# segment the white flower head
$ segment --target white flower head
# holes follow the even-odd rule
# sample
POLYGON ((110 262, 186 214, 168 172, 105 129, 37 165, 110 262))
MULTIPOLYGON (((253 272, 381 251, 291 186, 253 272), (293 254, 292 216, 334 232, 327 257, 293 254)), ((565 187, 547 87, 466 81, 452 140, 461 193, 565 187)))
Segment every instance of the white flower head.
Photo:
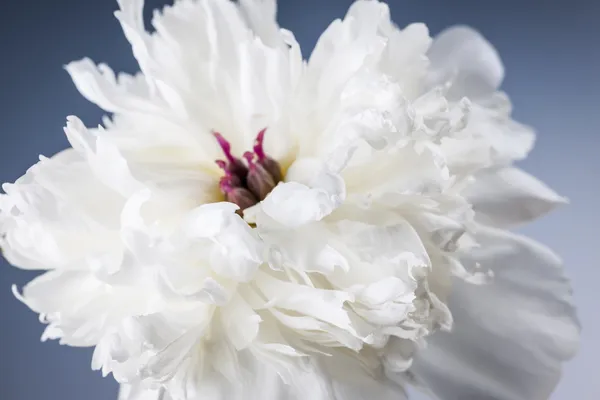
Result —
POLYGON ((69 117, 65 131, 72 148, 39 162, 0 195, 0 242, 5 258, 20 268, 49 270, 14 294, 49 324, 43 336, 73 346, 95 346, 92 366, 122 383, 120 400, 278 399, 345 400, 363 398, 402 399, 408 384, 420 386, 442 399, 478 399, 526 400, 547 398, 559 378, 561 362, 571 357, 577 345, 579 329, 559 259, 541 245, 503 230, 542 216, 564 200, 543 184, 511 164, 527 155, 535 137, 530 129, 511 120, 509 99, 499 91, 504 69, 495 50, 477 33, 465 27, 451 28, 432 40, 424 24, 412 24, 401 30, 391 22, 388 7, 379 1, 356 0, 345 17, 330 24, 306 62, 292 33, 277 26, 275 0, 180 0, 153 15, 154 33, 144 30, 141 0, 120 0, 116 15, 140 65, 139 75, 115 74, 108 66, 85 59, 68 65, 67 70, 83 96, 111 114, 99 128, 89 129, 77 117, 69 117))

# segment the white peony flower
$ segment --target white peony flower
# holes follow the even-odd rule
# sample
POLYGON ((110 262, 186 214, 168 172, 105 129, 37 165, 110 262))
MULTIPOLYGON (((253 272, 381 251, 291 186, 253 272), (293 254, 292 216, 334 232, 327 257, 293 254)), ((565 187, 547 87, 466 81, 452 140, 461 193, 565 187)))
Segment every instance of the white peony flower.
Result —
POLYGON ((140 65, 139 75, 115 74, 108 66, 85 59, 66 66, 81 94, 111 114, 98 129, 86 128, 78 118, 69 116, 65 132, 73 147, 39 162, 13 184, 5 184, 0 200, 1 246, 5 257, 18 268, 48 271, 14 293, 48 325, 43 336, 71 346, 95 346, 92 366, 122 383, 121 400, 280 399, 313 400, 402 399, 407 385, 416 385, 443 399, 546 400, 559 378, 561 363, 572 356, 577 346, 579 330, 567 280, 563 276, 560 260, 547 248, 505 230, 537 218, 565 201, 542 183, 512 165, 532 148, 534 133, 511 119, 510 100, 499 90, 504 70, 495 50, 477 33, 465 27, 451 28, 432 40, 422 23, 400 29, 391 22, 387 6, 377 1, 355 1, 345 18, 329 25, 306 62, 292 33, 277 26, 275 0, 180 0, 153 16, 154 33, 144 30, 141 0, 120 0, 116 15, 140 65))

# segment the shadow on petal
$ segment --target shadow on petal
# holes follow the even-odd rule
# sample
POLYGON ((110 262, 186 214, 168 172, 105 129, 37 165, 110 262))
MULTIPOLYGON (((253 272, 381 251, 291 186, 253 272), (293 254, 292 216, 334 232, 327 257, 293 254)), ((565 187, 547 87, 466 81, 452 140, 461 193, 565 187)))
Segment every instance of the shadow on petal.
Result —
POLYGON ((494 271, 496 279, 489 285, 479 286, 457 281, 449 303, 455 320, 453 332, 434 335, 428 342, 428 348, 419 353, 411 371, 442 400, 486 399, 507 400, 540 400, 549 398, 561 375, 561 363, 571 358, 578 348, 580 328, 572 301, 570 284, 564 276, 560 259, 545 247, 527 238, 496 229, 481 227, 477 238, 482 246, 467 261, 478 262, 494 271))

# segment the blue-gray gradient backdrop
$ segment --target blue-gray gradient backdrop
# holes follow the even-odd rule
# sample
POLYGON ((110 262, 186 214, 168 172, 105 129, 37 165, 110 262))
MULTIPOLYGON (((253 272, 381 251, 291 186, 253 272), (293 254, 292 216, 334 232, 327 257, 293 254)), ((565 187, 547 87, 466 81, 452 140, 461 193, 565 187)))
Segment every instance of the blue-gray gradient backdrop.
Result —
MULTIPOLYGON (((571 204, 523 230, 528 234, 556 249, 563 257, 573 281, 580 316, 584 327, 581 352, 565 369, 564 377, 552 399, 600 400, 600 378, 597 360, 600 356, 600 323, 597 319, 600 304, 598 256, 598 213, 600 190, 600 78, 600 2, 595 0, 514 0, 494 1, 468 0, 389 0, 393 16, 400 27, 414 21, 427 22, 433 35, 451 24, 467 24, 479 29, 498 49, 508 70, 504 88, 512 97, 517 119, 536 127, 539 133, 537 145, 530 157, 520 165, 571 199, 571 204)), ((51 155, 67 146, 62 130, 66 115, 75 114, 91 127, 100 121, 101 111, 79 96, 62 66, 72 60, 86 56, 109 64, 116 70, 135 72, 136 64, 112 12, 117 8, 114 0, 6 1, 0 16, 0 181, 13 181, 37 160, 38 154, 51 155)), ((24 284, 34 273, 11 268, 3 260, 0 269, 0 400, 108 400, 116 398, 116 383, 90 370, 91 350, 62 347, 55 342, 39 343, 43 328, 36 316, 11 296, 11 283, 24 284)), ((343 15, 352 0, 280 0, 279 19, 282 26, 294 31, 307 54, 330 21, 343 15)), ((149 0, 146 7, 153 8, 166 4, 168 0, 149 0)))

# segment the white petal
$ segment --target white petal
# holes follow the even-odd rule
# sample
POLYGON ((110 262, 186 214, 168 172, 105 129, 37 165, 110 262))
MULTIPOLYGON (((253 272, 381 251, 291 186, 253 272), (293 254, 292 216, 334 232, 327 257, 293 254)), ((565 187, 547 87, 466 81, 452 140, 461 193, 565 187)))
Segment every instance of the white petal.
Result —
POLYGON ((392 264, 397 263, 403 264, 407 259, 414 259, 418 265, 430 265, 429 257, 421 239, 412 225, 402 219, 394 223, 375 225, 348 221, 340 222, 339 226, 343 233, 347 235, 345 243, 365 261, 381 264, 386 263, 392 264))
MULTIPOLYGON (((153 210, 153 215, 165 221, 176 221, 185 213, 201 204, 211 203, 220 199, 220 194, 218 190, 218 178, 209 171, 204 170, 198 167, 198 163, 177 165, 177 161, 174 156, 171 160, 152 162, 140 162, 136 160, 129 165, 132 174, 141 184, 152 188, 153 200, 156 204, 153 210)), ((157 149, 166 153, 162 147, 157 149)))
POLYGON ((263 260, 263 247, 256 233, 235 211, 239 208, 232 203, 222 202, 203 205, 192 211, 185 222, 187 235, 191 238, 209 239, 215 243, 210 256, 211 265, 213 270, 222 276, 239 281, 249 281, 263 260))
POLYGON ((60 311, 69 313, 76 305, 77 301, 84 302, 85 297, 82 295, 87 291, 93 290, 95 286, 88 273, 84 272, 76 271, 63 272, 59 271, 52 271, 39 276, 31 281, 24 287, 22 297, 28 306, 37 312, 46 314, 60 311))
MULTIPOLYGON (((353 18, 348 18, 343 21, 337 20, 332 23, 320 37, 309 59, 307 77, 318 91, 316 107, 327 107, 329 101, 333 100, 341 91, 348 80, 362 67, 365 60, 369 55, 380 53, 384 49, 385 43, 384 38, 377 35, 377 20, 357 21, 353 18), (353 24, 357 25, 355 29, 351 29, 353 24)), ((385 7, 379 2, 364 2, 380 8, 385 7)))
POLYGON ((335 399, 346 400, 346 397, 335 397, 331 382, 324 372, 312 366, 307 366, 306 368, 292 367, 293 379, 289 383, 285 383, 277 371, 268 364, 242 353, 239 359, 240 367, 248 371, 252 371, 252 375, 243 375, 244 378, 232 382, 216 374, 205 374, 205 378, 196 383, 193 394, 188 394, 188 398, 194 399, 228 400, 245 400, 249 399, 280 400, 330 400, 335 399))
POLYGON ((394 81, 400 83, 403 93, 408 96, 414 96, 420 89, 422 75, 427 71, 428 63, 425 55, 431 43, 427 25, 419 23, 411 24, 401 30, 391 21, 389 6, 381 1, 363 1, 355 1, 350 7, 345 19, 349 21, 353 29, 362 33, 362 37, 368 37, 368 34, 375 33, 374 38, 386 40, 386 45, 379 66, 384 73, 392 77, 394 81))
POLYGON ((120 246, 117 239, 112 234, 112 230, 118 226, 118 214, 123 202, 119 196, 97 180, 84 160, 70 148, 49 159, 44 157, 13 184, 4 184, 3 188, 7 194, 2 196, 0 216, 2 233, 0 241, 4 255, 13 265, 29 269, 47 269, 58 268, 81 269, 87 268, 90 257, 112 254, 118 257, 120 246), (104 202, 98 202, 97 198, 102 198, 104 202))
POLYGON ((343 203, 346 194, 344 180, 325 163, 315 160, 299 160, 290 168, 287 179, 295 180, 293 182, 279 183, 262 203, 262 209, 270 218, 287 227, 298 227, 310 222, 319 221, 331 213, 343 203))
POLYGON ((475 98, 495 91, 500 85, 504 76, 504 67, 496 51, 492 46, 482 35, 470 28, 462 26, 457 26, 444 31, 435 38, 428 54, 431 63, 429 81, 432 86, 443 85, 452 81, 451 97, 458 99, 464 96, 475 98))
POLYGON ((148 33, 145 31, 143 15, 144 0, 118 0, 120 10, 116 11, 114 14, 119 21, 126 37, 132 47, 133 53, 141 69, 148 79, 149 86, 152 88, 152 82, 150 78, 151 60, 150 50, 148 45, 149 37, 148 33))
POLYGON ((74 346, 90 346, 95 345, 101 336, 105 325, 106 310, 101 306, 112 300, 98 281, 89 274, 84 272, 66 272, 52 271, 39 276, 30 282, 24 288, 21 296, 15 286, 13 286, 13 293, 21 301, 33 310, 46 316, 49 325, 41 339, 61 339, 61 344, 68 344, 74 346))
POLYGON ((13 288, 15 295, 29 307, 45 316, 43 321, 50 324, 43 338, 60 338, 62 344, 68 344, 74 346, 86 346, 95 345, 115 321, 119 321, 126 316, 154 312, 155 307, 152 303, 152 295, 140 287, 123 287, 115 286, 111 287, 96 278, 93 273, 78 271, 51 271, 36 278, 25 286, 21 295, 13 288))
POLYGON ((120 78, 118 82, 114 73, 108 66, 101 64, 97 66, 89 59, 86 58, 79 61, 72 62, 65 67, 79 92, 88 100, 108 112, 119 112, 134 111, 148 113, 165 113, 159 106, 151 101, 148 93, 149 89, 147 87, 141 91, 136 87, 134 91, 133 85, 139 85, 139 77, 134 77, 120 78))
POLYGON ((140 385, 133 385, 121 384, 119 391, 118 400, 172 400, 171 396, 162 388, 152 389, 147 389, 140 385))
POLYGON ((376 197, 392 193, 396 193, 404 195, 441 193, 448 184, 450 178, 449 171, 442 154, 435 147, 418 149, 413 146, 407 146, 393 153, 376 153, 359 165, 348 167, 343 173, 347 187, 348 193, 371 193, 376 197), (365 173, 366 169, 370 173, 365 173))
POLYGON ((276 19, 277 5, 275 0, 240 0, 240 5, 241 11, 246 15, 249 25, 257 36, 266 44, 273 47, 283 45, 282 39, 279 33, 279 27, 277 26, 276 19))
POLYGON ((160 381, 170 380, 177 371, 182 363, 189 357, 192 350, 197 344, 205 327, 198 326, 186 332, 170 343, 164 348, 159 350, 149 361, 149 362, 140 372, 142 378, 151 377, 160 381))
MULTIPOLYGON (((446 338, 432 340, 433 366, 418 376, 437 378, 431 385, 490 383, 501 395, 520 389, 518 400, 534 395, 525 385, 555 373, 555 360, 566 358, 572 333, 569 317, 551 319, 543 315, 570 310, 568 299, 556 300, 565 282, 544 286, 556 271, 514 270, 505 252, 532 248, 516 239, 509 245, 495 245, 481 233, 482 250, 463 264, 453 258, 472 250, 468 231, 474 214, 460 190, 476 170, 510 163, 528 152, 534 137, 529 129, 510 120, 510 103, 497 92, 504 71, 497 54, 481 36, 463 27, 441 34, 427 55, 431 40, 424 24, 413 24, 400 31, 391 21, 388 5, 376 0, 356 0, 343 20, 334 21, 320 39, 306 63, 293 33, 280 29, 276 21, 276 0, 180 0, 154 13, 149 33, 144 27, 143 0, 120 0, 116 14, 141 70, 133 77, 85 59, 65 67, 82 95, 114 115, 105 118, 105 128, 89 129, 76 117, 69 117, 65 131, 73 149, 41 162, 0 196, 0 244, 11 262, 54 270, 31 281, 16 297, 41 314, 40 321, 48 324, 42 339, 58 339, 67 345, 95 346, 92 367, 112 374, 123 386, 118 400, 405 400, 405 391, 385 376, 405 374, 417 344, 432 331, 447 329, 453 321, 446 303, 452 273, 467 275, 471 264, 488 261, 499 278, 484 290, 459 280, 453 302, 461 335, 443 355, 457 355, 456 368, 436 375, 435 351, 446 338), (238 156, 251 149, 257 131, 268 126, 267 154, 280 162, 286 179, 246 215, 251 225, 238 216, 238 207, 222 200, 218 182, 222 173, 213 162, 224 155, 209 130, 222 131, 238 156), (506 353, 486 362, 498 376, 487 376, 485 359, 453 382, 453 374, 488 350, 487 343, 502 342, 506 353), (506 357, 527 357, 513 374, 506 357), (476 353, 460 353, 468 345, 476 346, 476 353)), ((507 177, 506 170, 473 187, 476 206, 490 219, 531 219, 556 200, 552 192, 527 176, 507 177), (504 202, 516 200, 525 205, 506 214, 504 202)))
POLYGON ((321 361, 331 383, 335 395, 331 398, 342 400, 407 400, 407 396, 404 389, 379 374, 374 375, 365 374, 363 368, 365 367, 351 357, 341 352, 333 352, 332 357, 323 357, 321 361))
POLYGON ((511 118, 512 106, 509 99, 504 93, 498 92, 481 99, 472 105, 467 126, 462 134, 475 139, 483 138, 490 151, 489 155, 493 164, 504 166, 518 160, 525 158, 534 145, 535 139, 535 133, 532 128, 515 121, 511 118))
POLYGON ((473 285, 457 281, 449 303, 455 320, 453 332, 439 333, 428 340, 429 347, 418 354, 413 372, 443 400, 483 399, 512 400, 547 399, 558 382, 562 363, 572 357, 578 346, 579 328, 571 296, 571 288, 563 273, 560 260, 548 249, 526 238, 502 231, 481 227, 477 239, 482 247, 469 259, 493 270, 496 279, 489 285, 473 285))
POLYGON ((229 295, 224 287, 217 281, 211 278, 206 278, 203 282, 202 287, 199 292, 197 298, 202 300, 207 303, 210 303, 222 306, 228 303, 229 295))
POLYGON ((396 277, 388 277, 374 283, 365 287, 360 295, 360 300, 367 305, 375 306, 398 299, 408 304, 411 302, 414 297, 413 291, 416 286, 416 284, 412 287, 402 280, 396 277))
POLYGON ((312 221, 318 221, 331 213, 334 207, 328 195, 325 191, 318 189, 313 189, 296 182, 288 182, 290 183, 281 184, 276 187, 263 202, 262 208, 267 215, 285 226, 296 227, 312 221))
POLYGON ((225 202, 220 202, 201 206, 190 212, 185 227, 187 233, 192 236, 204 238, 209 238, 215 236, 225 229, 234 217, 236 210, 240 208, 233 203, 225 202))
MULTIPOLYGON (((123 198, 115 192, 98 180, 93 171, 83 157, 72 149, 68 149, 48 159, 42 157, 40 162, 30 169, 36 182, 50 193, 54 195, 59 209, 65 208, 66 213, 77 214, 80 219, 84 220, 88 218, 108 228, 114 228, 118 226, 118 215, 123 204, 123 198), (98 202, 99 197, 103 199, 102 203, 98 202)), ((49 216, 49 207, 44 209, 42 215, 49 216)), ((53 202, 46 198, 45 203, 49 205, 53 202)))
POLYGON ((367 383, 353 383, 334 381, 333 384, 335 395, 335 399, 344 400, 363 400, 367 399, 388 400, 408 400, 407 394, 402 388, 393 386, 392 384, 385 382, 381 382, 373 379, 367 383))
MULTIPOLYGON (((142 215, 142 208, 147 204, 151 197, 151 192, 146 189, 142 189, 131 196, 123 208, 121 215, 121 227, 120 234, 122 242, 127 249, 130 256, 137 259, 142 265, 147 266, 152 265, 156 254, 155 244, 158 240, 158 234, 155 229, 147 224, 142 215)), ((130 270, 125 275, 131 278, 134 271, 130 270)), ((127 266, 134 267, 133 263, 127 266)))
POLYGON ((413 23, 400 30, 390 22, 388 34, 389 35, 387 47, 381 62, 381 67, 384 72, 390 76, 401 85, 404 95, 409 98, 413 98, 420 94, 422 87, 423 77, 427 74, 429 63, 426 55, 432 41, 427 26, 422 23, 413 23))
POLYGON ((100 135, 94 135, 87 129, 80 119, 71 115, 67 120, 67 124, 65 128, 65 132, 70 142, 74 148, 86 157, 96 177, 108 187, 113 189, 124 196, 128 197, 137 191, 141 190, 145 187, 132 177, 127 161, 116 146, 111 142, 100 135))
POLYGON ((247 303, 237 294, 232 300, 227 307, 222 309, 222 323, 227 336, 236 350, 241 350, 249 346, 251 342, 255 339, 258 334, 259 326, 261 321, 261 317, 253 311, 247 303))
POLYGON ((335 247, 332 241, 331 233, 328 231, 325 223, 313 223, 292 230, 285 227, 282 229, 278 226, 271 230, 263 224, 258 226, 259 233, 269 246, 269 262, 272 269, 280 270, 284 267, 291 268, 302 274, 309 272, 318 272, 325 275, 329 275, 337 269, 348 271, 348 260, 335 247))
POLYGON ((272 300, 272 304, 276 307, 286 310, 294 311, 303 316, 310 316, 329 323, 342 329, 352 331, 351 323, 347 313, 342 306, 347 301, 352 300, 352 296, 348 293, 340 291, 317 289, 306 286, 278 280, 269 276, 263 272, 260 272, 256 283, 267 298, 272 300))
POLYGON ((536 178, 515 167, 507 167, 498 169, 490 169, 477 174, 474 183, 467 188, 465 195, 472 204, 478 220, 483 223, 498 227, 508 227, 532 221, 550 212, 567 200, 560 196, 536 178))

